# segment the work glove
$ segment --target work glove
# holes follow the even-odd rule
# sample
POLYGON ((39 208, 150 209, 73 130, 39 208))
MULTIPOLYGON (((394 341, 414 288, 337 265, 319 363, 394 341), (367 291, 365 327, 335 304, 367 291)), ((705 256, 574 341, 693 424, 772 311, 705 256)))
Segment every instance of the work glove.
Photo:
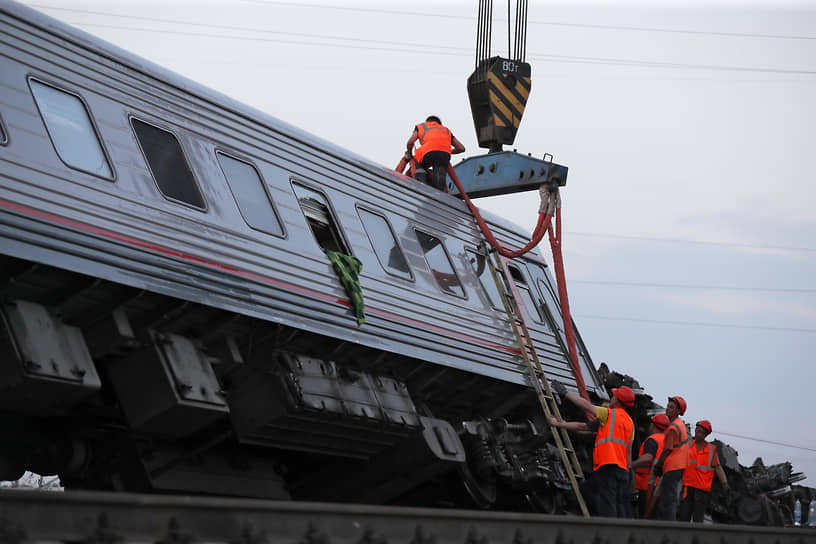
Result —
POLYGON ((552 390, 558 394, 559 396, 563 397, 567 394, 567 390, 564 384, 556 380, 551 380, 551 386, 552 390))
POLYGON ((662 463, 655 463, 652 470, 656 477, 661 477, 663 474, 663 467, 662 463))
POLYGON ((404 157, 406 161, 410 161, 412 158, 412 157, 411 153, 406 151, 406 152, 404 155, 404 157))

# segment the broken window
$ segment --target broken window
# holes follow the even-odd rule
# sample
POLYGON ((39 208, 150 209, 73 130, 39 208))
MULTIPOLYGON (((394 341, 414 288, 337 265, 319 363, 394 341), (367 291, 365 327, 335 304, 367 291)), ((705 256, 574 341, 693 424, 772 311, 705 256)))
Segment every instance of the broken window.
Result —
POLYGON ((341 235, 326 198, 322 193, 297 183, 292 183, 303 213, 319 246, 324 250, 340 252, 347 255, 351 254, 341 235))
POLYGON ((441 289, 447 293, 459 296, 464 296, 465 294, 458 277, 455 272, 451 261, 440 239, 418 230, 415 230, 416 236, 424 254, 425 259, 429 267, 434 278, 441 289))
POLYGON ((521 299, 520 303, 529 318, 536 320, 534 321, 542 322, 541 314, 537 304, 534 300, 526 280, 519 268, 513 265, 509 265, 508 268, 521 299))
POLYGON ((468 259, 472 267, 474 272, 477 276, 491 306, 496 309, 503 309, 503 305, 500 293, 489 267, 488 258, 482 254, 472 250, 467 250, 468 254, 468 259))

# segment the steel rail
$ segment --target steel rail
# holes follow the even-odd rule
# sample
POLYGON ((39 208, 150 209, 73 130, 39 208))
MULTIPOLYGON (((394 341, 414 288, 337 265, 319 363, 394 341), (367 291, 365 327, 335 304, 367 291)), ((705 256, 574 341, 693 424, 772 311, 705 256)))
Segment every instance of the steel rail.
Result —
POLYGON ((56 492, 25 490, 0 490, 0 542, 11 544, 38 542, 83 542, 87 544, 122 544, 131 542, 173 544, 214 543, 247 544, 283 543, 292 544, 576 544, 584 543, 613 544, 734 544, 751 542, 755 544, 803 544, 816 541, 816 530, 807 528, 778 528, 611 519, 570 516, 339 504, 282 502, 242 499, 143 495, 89 492, 56 492))

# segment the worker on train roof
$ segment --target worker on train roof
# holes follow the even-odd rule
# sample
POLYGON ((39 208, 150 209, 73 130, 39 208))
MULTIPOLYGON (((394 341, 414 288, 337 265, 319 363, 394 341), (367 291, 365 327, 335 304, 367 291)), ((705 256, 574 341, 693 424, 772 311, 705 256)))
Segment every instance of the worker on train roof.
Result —
POLYGON ((682 477, 683 491, 683 499, 678 512, 678 520, 687 521, 702 522, 710 499, 710 493, 715 472, 719 481, 724 487, 728 487, 726 476, 718 457, 716 446, 706 441, 706 437, 712 432, 712 424, 707 420, 697 421, 694 436, 694 441, 688 446, 687 457, 687 463, 682 477))
POLYGON ((440 118, 434 115, 429 115, 425 122, 415 126, 413 131, 407 142, 406 160, 410 161, 412 156, 425 172, 432 173, 423 175, 418 167, 416 179, 446 192, 446 177, 451 155, 465 152, 465 147, 452 133, 447 127, 443 126, 440 118), (419 141, 419 147, 414 151, 414 144, 419 141))
POLYGON ((568 422, 550 417, 551 425, 578 432, 587 431, 597 433, 593 453, 593 475, 582 483, 581 490, 593 515, 608 517, 631 517, 629 466, 632 443, 634 436, 634 423, 625 408, 634 406, 635 394, 628 386, 612 389, 612 396, 608 407, 595 406, 588 400, 572 392, 568 392, 563 384, 555 380, 551 383, 553 391, 582 409, 590 416, 596 418, 589 422, 568 422))

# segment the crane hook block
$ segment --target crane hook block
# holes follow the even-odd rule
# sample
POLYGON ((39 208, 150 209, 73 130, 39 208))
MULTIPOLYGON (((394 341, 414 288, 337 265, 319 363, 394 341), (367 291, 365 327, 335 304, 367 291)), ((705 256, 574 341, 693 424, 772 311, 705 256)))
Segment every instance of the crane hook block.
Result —
POLYGON ((481 61, 468 79, 467 87, 478 143, 480 147, 489 149, 491 153, 501 151, 503 144, 512 145, 531 89, 531 67, 529 63, 498 57, 492 57, 481 61))

